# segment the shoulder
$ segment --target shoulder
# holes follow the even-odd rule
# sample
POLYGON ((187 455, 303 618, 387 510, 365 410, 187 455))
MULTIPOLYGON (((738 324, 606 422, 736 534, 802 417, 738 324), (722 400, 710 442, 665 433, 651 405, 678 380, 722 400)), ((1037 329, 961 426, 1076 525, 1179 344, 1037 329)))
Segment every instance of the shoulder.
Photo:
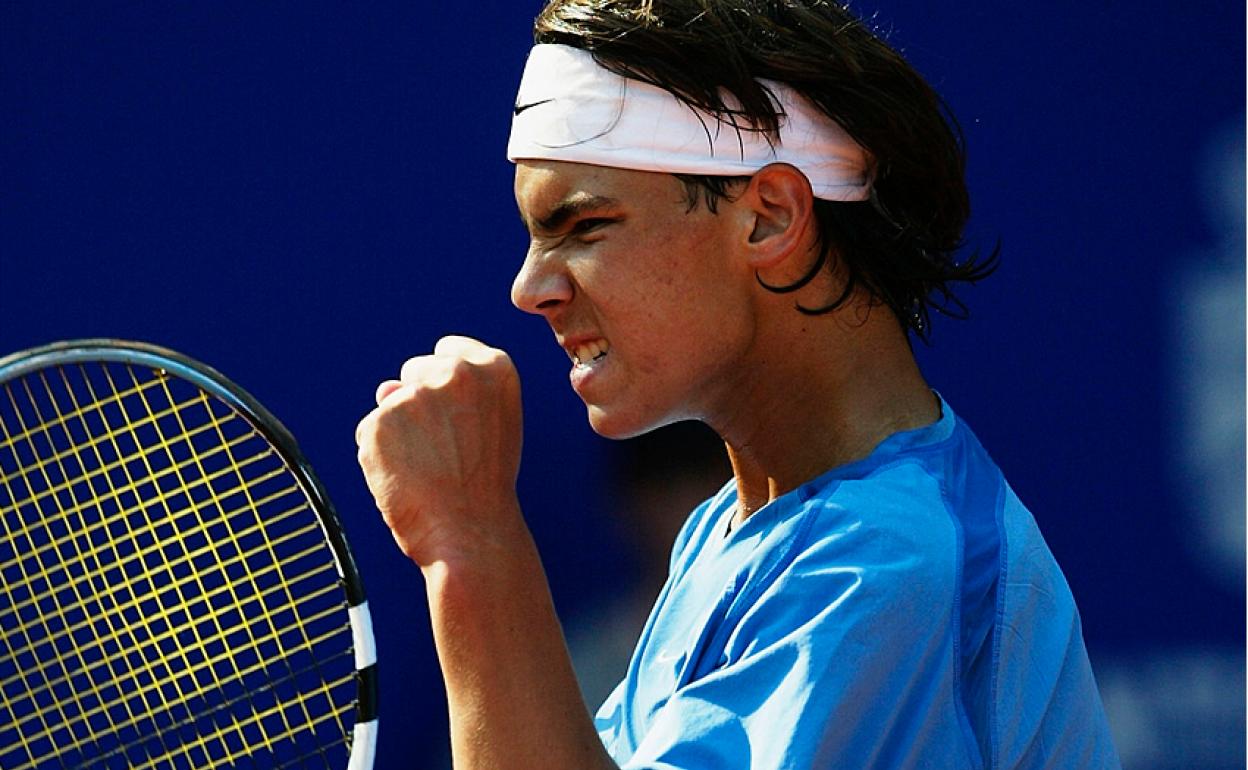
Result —
POLYGON ((957 592, 958 568, 958 536, 939 480, 918 463, 900 462, 877 468, 860 478, 837 478, 810 490, 793 511, 770 522, 738 578, 735 604, 726 614, 739 639, 748 639, 751 647, 773 641, 772 636, 803 628, 813 633, 868 635, 877 629, 883 638, 895 640, 943 637, 948 629, 957 592))
MULTIPOLYGON (((760 522, 765 532, 740 584, 742 607, 765 608, 768 603, 811 602, 812 586, 820 596, 843 596, 840 622, 851 618, 874 625, 902 615, 917 633, 939 633, 948 628, 965 587, 967 557, 989 549, 1006 488, 1002 475, 964 425, 949 413, 949 420, 931 440, 906 442, 904 437, 861 463, 834 470, 794 491, 791 510, 759 511, 773 520, 760 522)), ((985 559, 976 558, 976 574, 992 567, 985 559)))
POLYGON ((877 467, 860 477, 832 480, 812 492, 804 516, 808 528, 795 556, 792 569, 799 574, 839 565, 856 570, 862 580, 862 587, 885 601, 930 601, 949 598, 954 588, 958 546, 958 537, 943 480, 930 463, 909 456, 877 467))

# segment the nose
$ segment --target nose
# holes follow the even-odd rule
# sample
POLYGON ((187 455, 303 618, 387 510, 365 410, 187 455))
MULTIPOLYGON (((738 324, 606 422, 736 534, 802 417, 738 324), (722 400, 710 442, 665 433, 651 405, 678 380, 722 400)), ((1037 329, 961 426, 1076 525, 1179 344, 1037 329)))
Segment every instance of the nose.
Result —
POLYGON ((511 300, 518 309, 529 313, 546 315, 558 309, 572 299, 573 285, 561 260, 535 247, 530 247, 523 264, 514 279, 511 290, 511 300))

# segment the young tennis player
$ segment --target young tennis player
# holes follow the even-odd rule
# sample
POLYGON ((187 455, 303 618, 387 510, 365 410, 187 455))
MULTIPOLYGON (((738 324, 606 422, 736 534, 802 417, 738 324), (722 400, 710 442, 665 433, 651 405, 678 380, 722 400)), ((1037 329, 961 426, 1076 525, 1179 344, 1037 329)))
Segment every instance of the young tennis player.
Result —
POLYGON ((532 239, 511 295, 519 309, 542 316, 571 360, 570 379, 597 433, 624 438, 679 420, 702 420, 724 439, 735 477, 691 514, 673 547, 669 577, 643 632, 624 680, 592 718, 578 691, 539 560, 514 494, 521 443, 520 381, 506 354, 467 337, 447 337, 376 390, 377 407, 357 430, 362 468, 397 543, 422 569, 448 696, 456 767, 559 768, 1101 768, 1118 766, 1070 591, 1028 512, 970 430, 924 380, 911 353, 911 338, 927 336, 930 309, 958 311, 953 286, 991 273, 995 257, 955 259, 968 209, 959 136, 934 93, 905 61, 842 8, 816 0, 555 0, 541 14, 517 98, 509 147, 519 211, 532 239))

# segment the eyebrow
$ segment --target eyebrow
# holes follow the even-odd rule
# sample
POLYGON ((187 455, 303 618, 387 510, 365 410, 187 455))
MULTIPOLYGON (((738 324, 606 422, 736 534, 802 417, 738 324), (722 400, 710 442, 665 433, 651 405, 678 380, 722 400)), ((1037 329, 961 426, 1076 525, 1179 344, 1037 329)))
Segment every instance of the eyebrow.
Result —
POLYGON ((588 211, 615 205, 619 202, 613 198, 585 193, 576 193, 560 201, 545 215, 535 220, 529 228, 544 232, 553 232, 558 230, 571 219, 588 211))

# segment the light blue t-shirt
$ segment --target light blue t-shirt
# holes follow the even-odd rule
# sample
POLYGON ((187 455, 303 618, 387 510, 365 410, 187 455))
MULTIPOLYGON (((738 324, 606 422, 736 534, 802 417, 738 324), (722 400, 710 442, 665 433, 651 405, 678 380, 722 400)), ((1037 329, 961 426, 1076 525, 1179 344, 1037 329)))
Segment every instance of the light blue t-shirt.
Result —
POLYGON ((892 435, 864 460, 834 469, 766 505, 729 533, 737 493, 732 483, 693 512, 675 543, 669 577, 642 633, 625 678, 599 710, 595 724, 611 756, 626 769, 701 770, 747 768, 1118 768, 1119 764, 1087 657, 1074 598, 1033 520, 971 432, 942 400, 942 417, 932 426, 892 435))

